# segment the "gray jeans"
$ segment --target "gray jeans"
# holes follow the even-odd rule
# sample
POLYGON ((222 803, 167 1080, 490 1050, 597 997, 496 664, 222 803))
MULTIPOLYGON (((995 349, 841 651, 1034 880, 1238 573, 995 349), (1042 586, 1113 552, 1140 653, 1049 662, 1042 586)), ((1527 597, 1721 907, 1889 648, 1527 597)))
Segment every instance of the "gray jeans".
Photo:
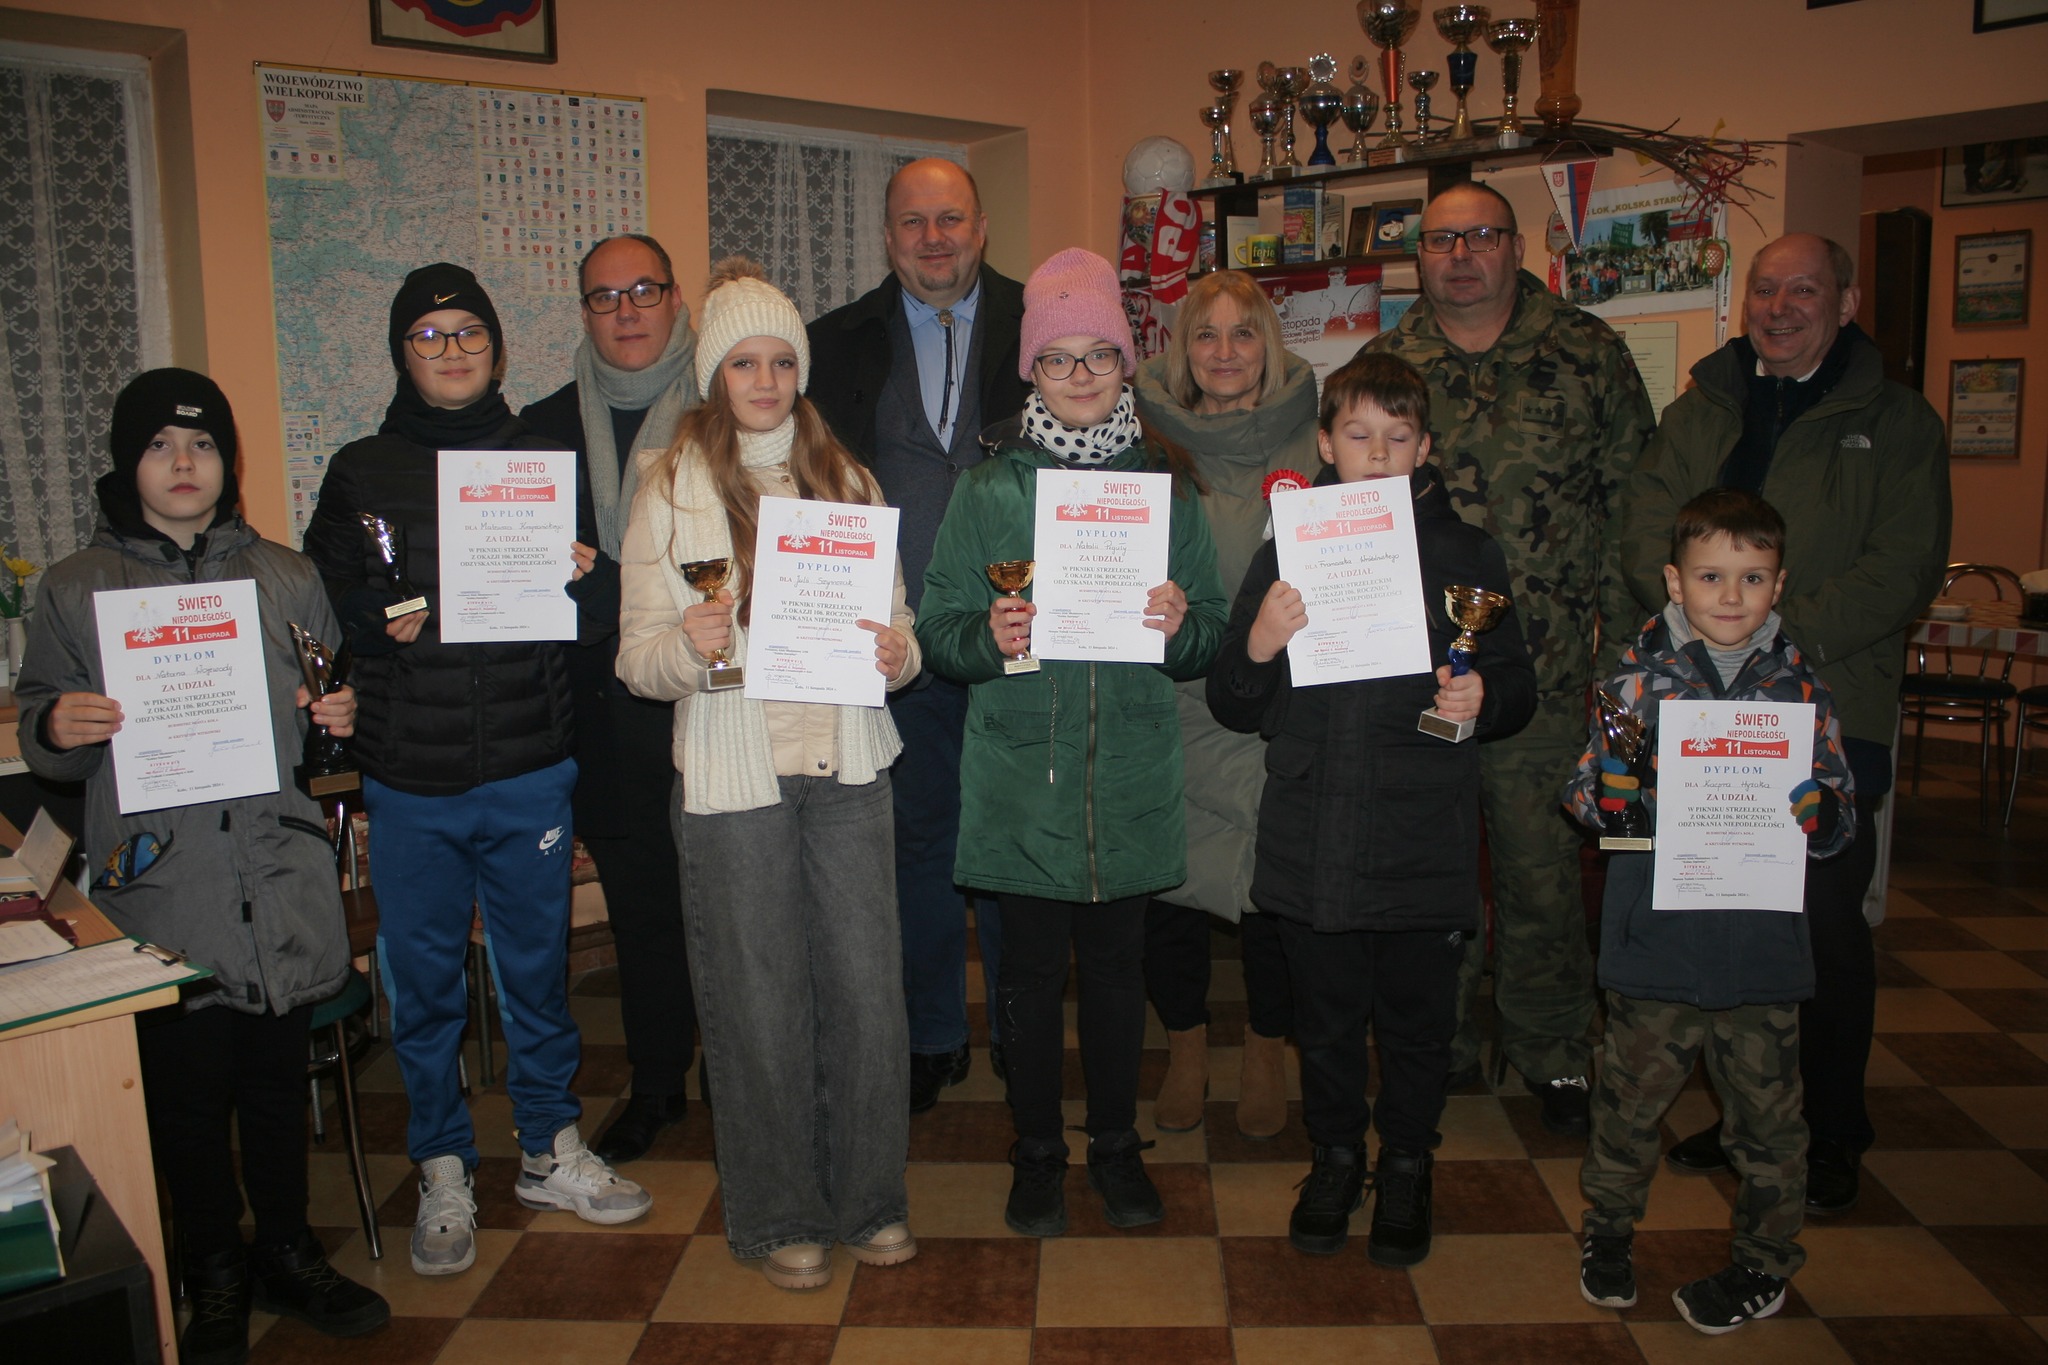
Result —
POLYGON ((735 1256, 756 1257, 795 1243, 858 1242, 907 1217, 908 1043, 894 870, 893 816, 887 773, 871 784, 847 787, 833 778, 781 777, 779 805, 717 816, 682 813, 679 782, 672 806, 684 888, 684 922, 705 1060, 711 1081, 716 1155, 728 1242, 735 1256))

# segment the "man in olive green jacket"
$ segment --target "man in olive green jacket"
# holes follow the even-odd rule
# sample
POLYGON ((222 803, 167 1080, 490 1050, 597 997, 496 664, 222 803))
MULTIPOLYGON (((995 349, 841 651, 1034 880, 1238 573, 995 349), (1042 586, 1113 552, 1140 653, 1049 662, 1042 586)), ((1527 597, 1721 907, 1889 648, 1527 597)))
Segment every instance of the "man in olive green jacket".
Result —
MULTIPOLYGON (((1907 631, 1939 587, 1948 552, 1951 506, 1943 422, 1922 395, 1884 377, 1882 355, 1852 320, 1860 303, 1853 262, 1840 244, 1798 233, 1766 245, 1752 262, 1743 297, 1746 332, 1693 367, 1694 386, 1669 408, 1629 486, 1624 515, 1625 551, 1636 595, 1647 609, 1668 600, 1661 573, 1678 507, 1705 488, 1725 484, 1761 494, 1786 518, 1784 629, 1834 695, 1855 786, 1857 828, 1873 833, 1890 777, 1907 631)), ((1818 987, 1801 1012, 1801 1070, 1811 1135, 1807 1205, 1811 1213, 1841 1214, 1857 1200, 1859 1155, 1876 1136, 1864 1103, 1863 1077, 1871 1043, 1876 986, 1873 944, 1861 909, 1878 853, 1876 838, 1861 834, 1844 855, 1809 866, 1806 904, 1818 987)), ((1726 1165, 1715 1128, 1678 1144, 1669 1157, 1682 1170, 1714 1170, 1726 1165)))

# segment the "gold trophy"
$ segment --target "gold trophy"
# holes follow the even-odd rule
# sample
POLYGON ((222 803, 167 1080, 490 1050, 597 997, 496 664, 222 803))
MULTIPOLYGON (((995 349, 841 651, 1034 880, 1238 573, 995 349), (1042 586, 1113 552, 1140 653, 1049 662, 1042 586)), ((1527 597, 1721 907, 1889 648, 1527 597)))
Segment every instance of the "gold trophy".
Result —
POLYGON ((1503 74, 1503 113, 1496 127, 1496 139, 1501 147, 1511 149, 1528 145, 1524 125, 1517 112, 1520 79, 1524 54, 1537 40, 1539 25, 1535 19, 1516 17, 1494 21, 1486 30, 1486 40, 1490 49, 1501 57, 1503 74))
MULTIPOLYGON (((1453 677, 1469 673, 1476 651, 1476 634, 1492 629, 1511 605, 1509 597, 1475 586, 1452 585, 1445 588, 1444 601, 1446 613, 1461 630, 1446 652, 1453 677)), ((1449 742, 1462 742, 1473 734, 1475 719, 1452 721, 1432 708, 1419 713, 1418 730, 1449 742)))
POLYGON ((1628 774, 1637 780, 1637 799, 1616 809, 1603 809, 1601 817, 1604 832, 1599 841, 1600 849, 1612 851, 1651 851, 1654 846, 1652 819, 1643 798, 1653 751, 1653 727, 1604 688, 1596 692, 1598 717, 1609 755, 1626 765, 1628 774))
MULTIPOLYGON (((302 745, 302 762, 294 768, 294 780, 300 790, 317 799, 361 789, 360 773, 350 764, 346 741, 331 734, 327 727, 309 719, 308 730, 302 745)), ((316 701, 345 686, 353 655, 345 644, 338 655, 294 620, 287 623, 304 683, 311 699, 316 701)))
MULTIPOLYGON (((1020 597, 1024 589, 1031 583, 1035 569, 1035 559, 1022 559, 993 563, 986 566, 986 575, 1002 596, 1020 597)), ((1028 649, 1016 656, 1005 658, 1004 671, 1006 675, 1012 675, 1040 671, 1041 663, 1028 649)))
MULTIPOLYGON (((678 565, 679 571, 692 588, 702 593, 706 602, 715 601, 718 591, 725 586, 730 576, 731 564, 727 557, 700 561, 684 562, 678 565)), ((713 650, 707 663, 705 686, 707 690, 723 690, 744 686, 744 667, 731 662, 725 649, 713 650)))

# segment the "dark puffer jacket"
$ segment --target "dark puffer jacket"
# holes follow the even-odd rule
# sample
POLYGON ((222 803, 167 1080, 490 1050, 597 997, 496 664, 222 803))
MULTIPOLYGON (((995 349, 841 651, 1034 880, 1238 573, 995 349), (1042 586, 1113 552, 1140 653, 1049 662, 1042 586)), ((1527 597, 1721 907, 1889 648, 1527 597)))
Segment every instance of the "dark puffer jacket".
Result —
MULTIPOLYGON (((571 755, 573 732, 571 689, 563 646, 550 642, 447 644, 440 640, 437 452, 388 431, 352 443, 336 453, 303 544, 324 578, 338 618, 358 656, 354 678, 361 702, 354 751, 362 772, 397 790, 424 796, 456 795, 479 785, 547 768, 571 755), (357 518, 368 511, 404 528, 408 539, 405 573, 428 598, 430 615, 417 641, 398 645, 385 632, 384 608, 397 600, 357 518)), ((485 450, 559 450, 560 444, 531 434, 521 421, 508 414, 504 424, 484 437, 448 447, 485 450)))

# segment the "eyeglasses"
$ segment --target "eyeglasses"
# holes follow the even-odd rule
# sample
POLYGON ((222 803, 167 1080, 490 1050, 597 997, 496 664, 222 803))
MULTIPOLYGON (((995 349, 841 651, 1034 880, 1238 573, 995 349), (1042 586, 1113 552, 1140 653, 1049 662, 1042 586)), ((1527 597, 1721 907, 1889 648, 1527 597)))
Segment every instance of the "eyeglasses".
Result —
POLYGON ((1088 372, 1097 376, 1106 376, 1122 366, 1122 354, 1117 348, 1109 347, 1089 351, 1085 356, 1077 357, 1061 352, 1050 352, 1037 356, 1033 364, 1050 380, 1061 381, 1069 377, 1077 364, 1084 365, 1088 372))
POLYGON ((487 325, 477 324, 452 332, 430 327, 407 335, 405 339, 419 358, 433 361, 444 356, 452 339, 463 354, 477 355, 489 350, 492 344, 491 330, 487 325))
POLYGON ((617 311, 623 298, 629 299, 636 309, 650 309, 659 304, 668 290, 674 287, 673 282, 641 281, 624 290, 614 289, 598 289, 583 295, 582 302, 592 313, 607 314, 617 311))
POLYGON ((1463 239, 1469 252, 1476 254, 1489 253, 1498 249, 1507 236, 1512 235, 1509 229, 1492 226, 1478 226, 1464 231, 1426 230, 1419 234, 1419 243, 1422 249, 1434 254, 1447 254, 1453 251, 1457 242, 1463 239))

